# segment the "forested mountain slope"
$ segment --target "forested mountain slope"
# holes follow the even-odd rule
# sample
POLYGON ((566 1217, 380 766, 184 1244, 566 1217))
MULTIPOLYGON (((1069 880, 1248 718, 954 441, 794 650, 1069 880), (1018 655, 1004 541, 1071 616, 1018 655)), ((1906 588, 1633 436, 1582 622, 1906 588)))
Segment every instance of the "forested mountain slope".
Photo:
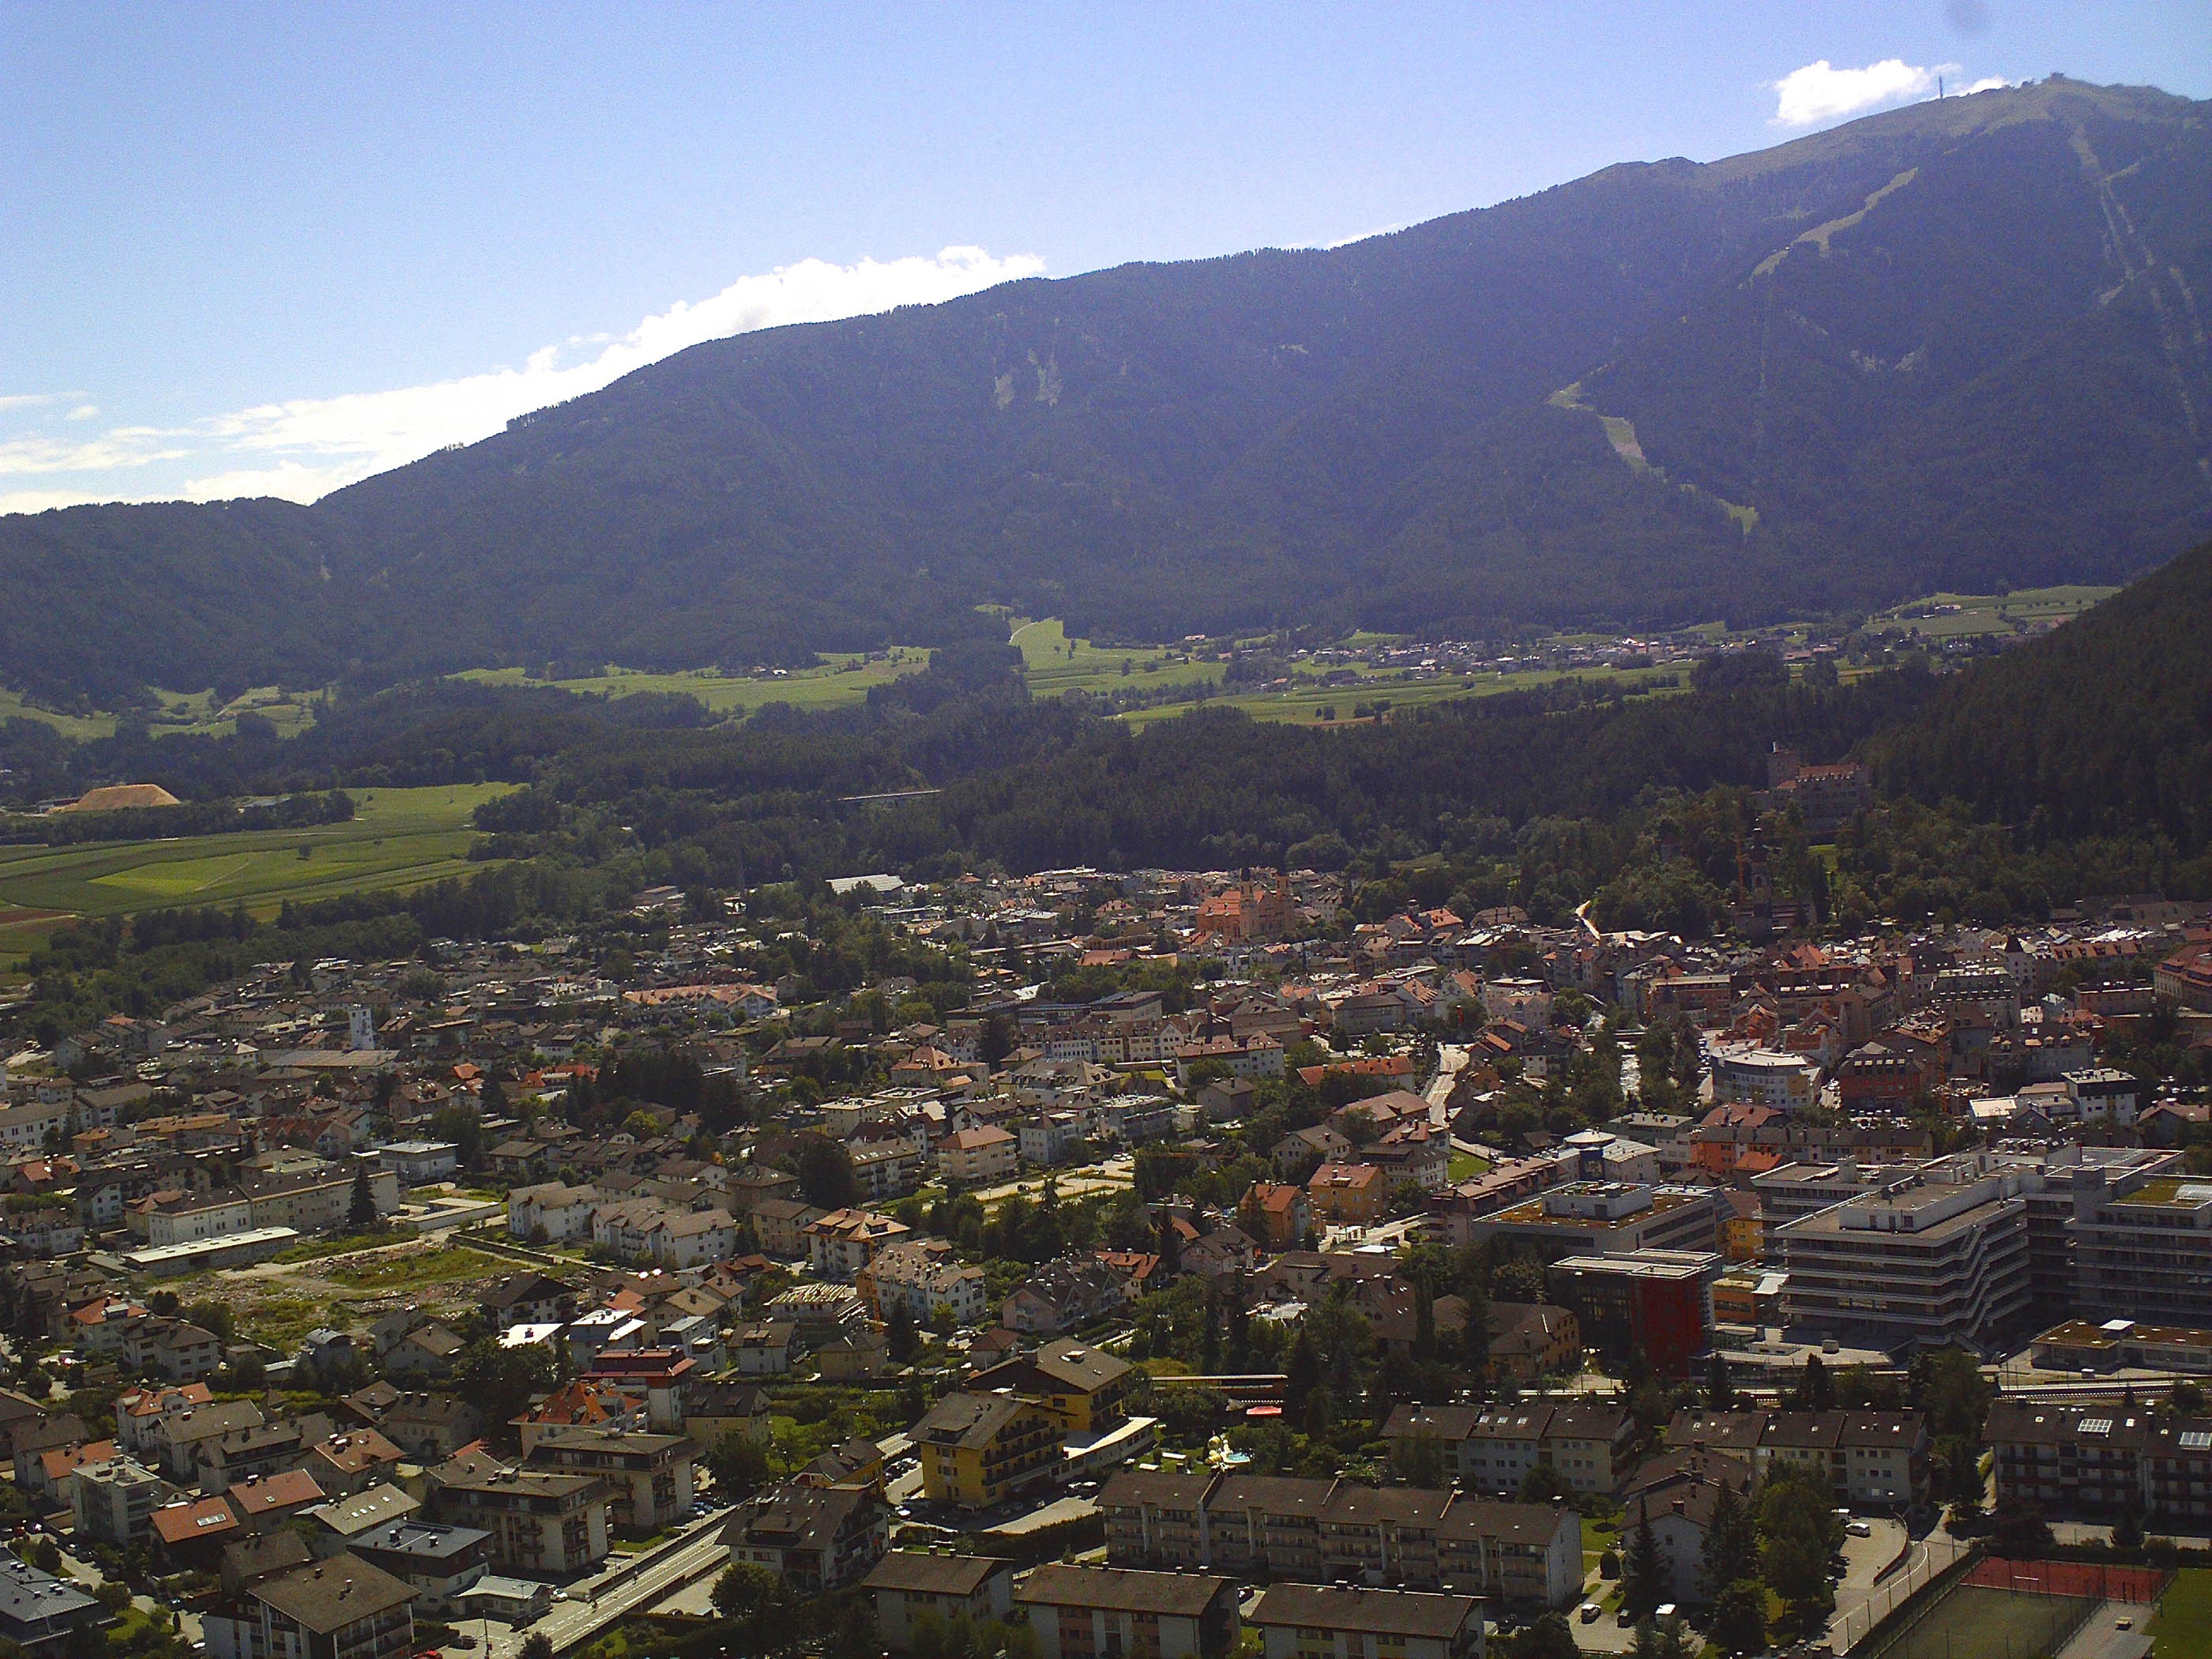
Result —
POLYGON ((2154 92, 2057 82, 1901 110, 1732 161, 1620 166, 1537 196, 1354 244, 1015 283, 942 306, 744 336, 699 347, 477 444, 374 478, 312 507, 96 508, 0 520, 0 681, 95 692, 231 678, 396 678, 474 663, 596 657, 657 667, 741 662, 979 631, 978 603, 1001 602, 1101 636, 1315 622, 1476 632, 1508 622, 1620 625, 1856 606, 1942 586, 2124 577, 2212 531, 2212 481, 2200 419, 2212 402, 2199 293, 2212 294, 2212 135, 2203 106, 2154 92))
POLYGON ((1949 679, 1925 708, 1877 740, 1875 752, 1887 781, 1926 800, 1959 798, 1979 813, 2021 827, 2030 845, 2086 836, 2162 834, 2185 859, 2212 849, 2212 543, 2207 543, 2123 591, 2048 637, 1949 679))

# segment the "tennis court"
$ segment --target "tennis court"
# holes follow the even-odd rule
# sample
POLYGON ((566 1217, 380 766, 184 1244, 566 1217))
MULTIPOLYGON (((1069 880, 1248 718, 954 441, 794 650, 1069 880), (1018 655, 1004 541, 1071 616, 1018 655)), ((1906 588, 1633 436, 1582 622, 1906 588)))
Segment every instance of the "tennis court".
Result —
POLYGON ((1911 1623, 1877 1637, 1877 1644, 1854 1650, 1853 1659, 2051 1659, 2100 1602, 2096 1595, 2069 1595, 1996 1588, 1961 1578, 1940 1594, 1940 1599, 1911 1623))

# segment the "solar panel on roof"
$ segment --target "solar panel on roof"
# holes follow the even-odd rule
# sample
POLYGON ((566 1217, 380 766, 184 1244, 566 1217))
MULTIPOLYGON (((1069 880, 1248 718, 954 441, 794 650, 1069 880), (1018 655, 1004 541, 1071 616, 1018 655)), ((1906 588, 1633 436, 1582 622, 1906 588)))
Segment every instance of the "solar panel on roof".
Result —
POLYGON ((2077 1432, 2087 1435, 2106 1435, 2111 1433, 2115 1426, 2113 1419, 2106 1418, 2082 1419, 2077 1425, 2077 1432))
POLYGON ((2212 1431, 2199 1430, 2183 1431, 2178 1437, 2178 1444, 2182 1449, 2200 1451, 2212 1450, 2212 1431))

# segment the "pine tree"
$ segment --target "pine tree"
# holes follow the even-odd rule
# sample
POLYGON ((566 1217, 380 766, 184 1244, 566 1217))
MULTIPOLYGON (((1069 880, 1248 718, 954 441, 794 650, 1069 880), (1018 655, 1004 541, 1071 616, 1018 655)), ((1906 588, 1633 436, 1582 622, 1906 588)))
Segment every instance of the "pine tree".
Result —
POLYGON ((1486 1381, 1489 1365, 1490 1319, 1488 1300, 1480 1295, 1468 1296, 1465 1324, 1461 1334, 1459 1364, 1468 1374, 1470 1381, 1479 1387, 1486 1381))
POLYGON ((350 1228, 357 1230, 373 1226, 378 1219, 378 1213, 371 1189, 367 1165, 357 1167, 349 1204, 348 1223, 350 1228))
POLYGON ((1664 1569, 1647 1508, 1639 1498, 1637 1527, 1630 1540, 1624 1564, 1621 1605, 1634 1616, 1644 1617, 1667 1599, 1664 1569))
POLYGON ((1722 1481, 1709 1523, 1700 1562, 1699 1594, 1716 1603, 1728 1587, 1740 1580, 1757 1577, 1758 1566, 1756 1519, 1749 1507, 1740 1500, 1733 1487, 1722 1481))
POLYGON ((1833 1409, 1835 1402, 1833 1381, 1818 1353, 1808 1354, 1796 1401, 1803 1409, 1823 1412, 1833 1409))
POLYGON ((1320 1367, 1309 1334, 1301 1327, 1285 1367, 1286 1376, 1285 1395, 1287 1405, 1292 1412, 1302 1412, 1320 1376, 1320 1367))

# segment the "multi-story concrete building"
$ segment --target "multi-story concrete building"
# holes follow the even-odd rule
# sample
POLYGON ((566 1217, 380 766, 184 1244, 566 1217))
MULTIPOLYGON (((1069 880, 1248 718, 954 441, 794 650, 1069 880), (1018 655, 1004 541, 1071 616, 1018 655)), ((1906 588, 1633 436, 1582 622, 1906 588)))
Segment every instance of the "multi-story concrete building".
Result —
POLYGON ((880 1249, 856 1277, 855 1285, 879 1317, 888 1319, 895 1309, 902 1309, 916 1327, 928 1327, 939 1306, 949 1309, 955 1322, 963 1326, 981 1322, 988 1312, 988 1290, 983 1269, 952 1260, 950 1248, 940 1242, 916 1241, 880 1249))
POLYGON ((788 1481, 753 1498, 737 1510, 721 1535, 734 1562, 749 1562, 777 1574, 800 1598, 830 1593, 865 1578, 885 1553, 890 1513, 872 1492, 858 1486, 808 1486, 788 1481))
POLYGON ((1696 1356, 1711 1348, 1713 1323, 1712 1288, 1724 1262, 1722 1255, 1710 1251, 1644 1249, 1626 1253, 1570 1255, 1553 1262, 1547 1272, 1549 1300, 1573 1312, 1586 1341, 1620 1363, 1638 1353, 1659 1375, 1673 1376, 1686 1375, 1696 1356))
POLYGON ((1742 1458, 1762 1477, 1775 1461, 1809 1465, 1828 1478, 1836 1491, 1853 1503, 1873 1505, 1910 1504, 1924 1501, 1928 1493, 1929 1437, 1925 1416, 1917 1411, 1725 1412, 1678 1412, 1667 1430, 1668 1445, 1675 1451, 1711 1451, 1742 1458))
POLYGON ((1611 1493, 1626 1472, 1626 1461, 1635 1437, 1634 1419, 1626 1411, 1599 1403, 1561 1407, 1535 1401, 1494 1407, 1401 1406, 1394 1409, 1382 1434, 1394 1449, 1423 1440, 1435 1443, 1444 1471, 1464 1490, 1504 1494, 1516 1492, 1530 1468, 1553 1468, 1577 1492, 1611 1493))
POLYGON ((210 1659, 402 1659, 415 1650, 412 1609, 416 1593, 406 1583, 349 1553, 322 1561, 307 1563, 259 1578, 246 1587, 240 1597, 204 1616, 203 1623, 210 1659))
POLYGON ((1971 1157, 1945 1160, 1866 1194, 1783 1225, 1770 1233, 1789 1276, 1783 1305, 1790 1322, 1892 1350, 1947 1345, 1980 1346, 2014 1326, 2031 1309, 2024 1176, 1993 1158, 1971 1157))
POLYGON ((697 1443, 683 1434, 629 1431, 595 1427, 549 1425, 540 1429, 526 1457, 528 1468, 596 1474, 612 1492, 610 1516, 615 1527, 638 1534, 651 1534, 687 1516, 694 1501, 694 1462, 697 1443))
POLYGON ((1093 1659, 1093 1656, 1121 1654, 1149 1659, 1218 1659, 1235 1650, 1238 1631, 1237 1585, 1227 1577, 1048 1563, 1036 1569, 1014 1595, 1015 1602, 1025 1608, 1046 1659, 1093 1659))
POLYGON ((487 1576, 489 1534, 477 1528, 407 1520, 376 1528, 349 1546, 354 1555, 406 1583, 417 1595, 416 1606, 425 1612, 443 1616, 455 1612, 458 1596, 487 1576))
POLYGON ((128 1455, 118 1455, 104 1461, 79 1465, 74 1474, 72 1503, 76 1535, 81 1538, 127 1547, 146 1540, 152 1511, 173 1496, 173 1489, 154 1472, 128 1455))
POLYGON ((2075 1211, 2069 1231, 2074 1255, 2077 1306, 2172 1325, 2212 1325, 2212 1181, 2191 1180, 2178 1174, 2119 1182, 2099 1194, 2075 1188, 2075 1211))
POLYGON ((942 1397, 909 1432, 920 1452, 924 1492, 930 1499, 975 1509, 988 1508, 1009 1497, 1052 1482, 1060 1459, 1061 1426, 1039 1407, 1013 1395, 954 1393, 942 1397))
POLYGON ((2132 1510, 2154 1528, 2199 1534, 2212 1522, 2212 1419, 2161 1418, 2139 1408, 2112 1405, 2069 1406, 2001 1396, 1990 1407, 1983 1434, 1992 1449, 1997 1502, 2030 1502, 2052 1515, 2116 1516, 2132 1510))
POLYGON ((1578 1597, 1582 1581, 1580 1518, 1569 1508, 1490 1502, 1455 1492, 1416 1488, 1374 1488, 1340 1480, 1204 1474, 1180 1474, 1123 1470, 1109 1481, 1097 1502, 1106 1518, 1109 1559, 1112 1565, 1208 1571, 1303 1581, 1401 1585, 1480 1595, 1525 1607, 1561 1607, 1578 1597))
POLYGON ((873 1593, 878 1632, 885 1645, 900 1653, 911 1650, 914 1619, 926 1613, 944 1622, 957 1613, 973 1621, 1006 1617, 1011 1607, 1012 1563, 1005 1559, 902 1550, 887 1553, 871 1571, 862 1586, 873 1593))
POLYGON ((596 1475, 577 1473, 513 1469, 486 1456, 473 1455, 440 1468, 434 1481, 434 1502, 440 1516, 488 1533, 486 1559, 494 1567, 526 1577, 567 1577, 588 1571, 606 1559, 609 1550, 609 1487, 596 1475))
POLYGON ((1646 1249, 1711 1251, 1718 1249, 1720 1219, 1725 1207, 1714 1190, 1629 1183, 1577 1182, 1470 1220, 1455 1231, 1455 1242, 1485 1243, 1496 1240, 1533 1248, 1547 1261, 1565 1255, 1623 1255, 1646 1249))
POLYGON ((1249 1622, 1261 1636, 1265 1659, 1365 1659, 1371 1655, 1388 1655, 1395 1659, 1478 1659, 1486 1650, 1481 1601, 1473 1597, 1402 1590, 1279 1583, 1264 1589, 1249 1622))

